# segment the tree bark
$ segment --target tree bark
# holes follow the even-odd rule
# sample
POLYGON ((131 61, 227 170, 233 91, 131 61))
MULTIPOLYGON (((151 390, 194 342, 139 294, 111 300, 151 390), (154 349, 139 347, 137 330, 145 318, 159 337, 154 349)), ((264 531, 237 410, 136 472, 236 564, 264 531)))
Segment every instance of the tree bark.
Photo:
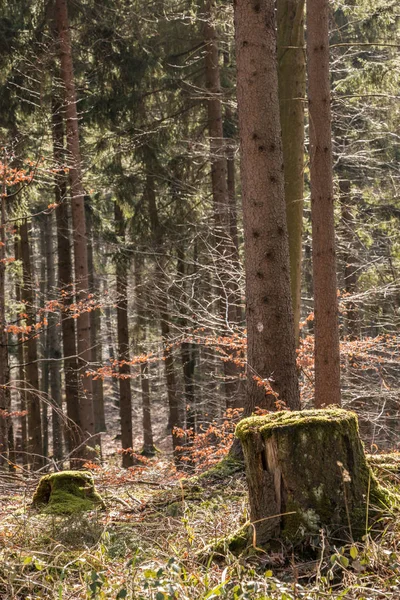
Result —
POLYGON ((341 403, 340 380, 340 362, 336 262, 334 219, 334 200, 332 158, 331 123, 329 66, 329 0, 307 0, 307 38, 308 94, 310 142, 310 165, 313 269, 314 300, 315 362, 315 406, 319 408, 341 403))
MULTIPOLYGON (((43 456, 47 459, 49 455, 49 423, 48 414, 49 386, 50 378, 48 356, 48 332, 47 327, 42 327, 38 339, 38 353, 40 360, 40 390, 44 400, 41 405, 42 438, 43 456)), ((42 219, 39 218, 39 234, 40 238, 39 243, 39 269, 40 274, 38 302, 39 306, 42 311, 42 319, 47 317, 47 311, 44 310, 47 290, 46 280, 47 276, 46 272, 47 246, 47 233, 42 219)))
MULTIPOLYGON (((142 453, 146 456, 153 456, 156 450, 154 444, 151 414, 151 400, 149 374, 149 363, 146 361, 141 363, 140 368, 141 395, 142 401, 143 446, 142 453)), ((142 286, 142 273, 143 263, 137 252, 134 257, 135 292, 136 304, 136 333, 135 338, 137 353, 142 354, 146 351, 145 347, 147 327, 144 311, 144 302, 142 286)))
MULTIPOLYGON (((61 350, 59 330, 59 312, 55 310, 48 310, 47 345, 47 354, 50 384, 50 395, 53 406, 52 411, 52 440, 53 458, 57 461, 61 461, 63 457, 62 413, 61 373, 60 369, 61 361, 61 350)), ((49 301, 56 300, 58 295, 57 291, 54 252, 54 215, 52 211, 51 213, 47 215, 45 226, 46 244, 47 299, 49 301)))
POLYGON ((237 90, 241 155, 242 194, 245 246, 247 345, 247 394, 244 413, 249 416, 257 406, 272 410, 276 409, 276 395, 288 408, 296 410, 300 405, 297 375, 293 318, 290 289, 289 256, 284 194, 283 162, 279 113, 274 4, 273 0, 235 0, 235 30, 237 65, 237 90), (271 387, 271 393, 266 392, 263 383, 271 387))
MULTIPOLYGON (((5 304, 6 250, 6 197, 7 193, 6 182, 6 174, 4 173, 2 184, 1 207, 0 242, 0 411, 4 411, 0 416, 0 455, 0 464, 2 464, 8 452, 8 419, 5 414, 8 410, 10 397, 9 390, 10 375, 9 366, 7 325, 6 321, 5 304)), ((5 170, 7 164, 3 164, 5 170)))
MULTIPOLYGON (((75 330, 75 320, 68 315, 68 310, 73 301, 72 293, 73 283, 73 272, 70 237, 68 207, 66 203, 67 192, 66 177, 60 170, 55 176, 54 188, 56 209, 58 270, 58 287, 61 295, 60 299, 63 306, 63 312, 61 320, 65 391, 68 421, 67 430, 67 436, 69 452, 73 458, 73 453, 83 440, 80 426, 79 393, 77 354, 75 330)), ((64 163, 64 138, 63 123, 60 104, 53 99, 52 113, 53 137, 53 153, 57 167, 61 168, 64 163)))
POLYGON ((362 443, 359 436, 357 418, 354 413, 335 408, 324 410, 310 410, 299 412, 284 411, 261 417, 252 417, 241 421, 235 431, 243 446, 249 494, 251 520, 254 524, 257 545, 263 545, 271 539, 283 538, 293 543, 305 541, 310 535, 318 535, 321 528, 334 531, 335 537, 344 540, 361 538, 365 533, 365 524, 367 520, 368 498, 371 506, 381 506, 385 511, 386 495, 378 485, 367 464, 362 443), (319 460, 310 460, 310 448, 313 454, 319 460))
POLYGON ((121 209, 117 202, 114 203, 116 231, 121 246, 120 251, 117 256, 116 267, 117 314, 118 348, 118 363, 119 383, 120 401, 119 406, 120 410, 122 455, 122 466, 127 468, 133 465, 133 454, 128 450, 133 448, 132 415, 131 378, 131 369, 128 363, 130 356, 128 312, 128 268, 129 260, 125 251, 125 220, 121 209))
POLYGON ((35 308, 34 295, 35 283, 32 276, 31 254, 27 221, 25 219, 19 227, 21 239, 21 253, 23 272, 22 300, 25 304, 26 322, 27 326, 31 328, 26 335, 26 374, 27 396, 28 422, 28 450, 30 454, 30 465, 33 470, 40 468, 43 464, 43 448, 41 414, 39 383, 38 361, 37 344, 37 335, 35 331, 35 308))
POLYGON ((299 342, 299 330, 301 299, 301 270, 302 248, 304 177, 304 103, 306 92, 306 72, 304 42, 304 6, 305 0, 277 0, 278 64, 279 100, 282 133, 282 141, 284 170, 286 215, 288 231, 292 303, 293 308, 296 346, 299 342))
MULTIPOLYGON (((24 355, 23 334, 18 332, 17 339, 18 374, 17 388, 20 400, 19 409, 22 413, 27 410, 26 393, 26 387, 25 383, 26 379, 24 360, 24 355)), ((20 446, 21 456, 21 461, 23 465, 28 464, 28 443, 27 420, 26 414, 21 417, 21 442, 20 446)), ((16 302, 20 308, 21 303, 21 286, 19 278, 17 278, 15 284, 15 290, 16 302)), ((15 260, 21 260, 20 251, 20 243, 17 237, 15 237, 14 246, 14 250, 15 260)), ((18 314, 17 324, 20 324, 20 319, 18 314)), ((0 298, 3 297, 0 292, 0 298)))
MULTIPOLYGON (((87 300, 88 292, 88 261, 84 198, 84 190, 82 182, 82 175, 77 107, 70 34, 67 6, 67 0, 56 0, 56 20, 59 39, 59 48, 61 71, 61 78, 63 82, 65 94, 65 111, 67 135, 67 144, 69 175, 71 194, 71 209, 73 229, 75 284, 77 301, 83 303, 83 309, 77 320, 77 341, 78 357, 83 387, 83 392, 80 398, 80 423, 85 434, 93 435, 95 431, 92 390, 92 378, 86 374, 91 362, 90 333, 90 316, 84 305, 87 300)), ((89 458, 91 454, 83 445, 81 452, 89 458)))

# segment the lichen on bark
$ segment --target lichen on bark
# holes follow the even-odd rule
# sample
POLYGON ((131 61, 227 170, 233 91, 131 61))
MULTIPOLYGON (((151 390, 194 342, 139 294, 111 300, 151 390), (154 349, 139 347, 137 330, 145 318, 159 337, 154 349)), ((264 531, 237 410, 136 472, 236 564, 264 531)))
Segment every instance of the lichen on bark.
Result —
POLYGON ((62 471, 64 472, 55 473, 44 476, 40 480, 32 500, 31 508, 35 508, 47 514, 72 514, 78 512, 92 510, 99 508, 104 508, 104 503, 101 497, 95 489, 93 478, 90 472, 84 471, 62 471))
POLYGON ((237 426, 236 435, 242 443, 245 459, 251 511, 251 520, 255 525, 258 544, 262 544, 275 537, 298 541, 323 529, 344 539, 361 537, 365 533, 372 511, 385 507, 390 501, 389 494, 379 485, 367 462, 359 435, 357 418, 354 413, 336 408, 295 412, 283 411, 260 417, 254 416, 243 420, 237 426))

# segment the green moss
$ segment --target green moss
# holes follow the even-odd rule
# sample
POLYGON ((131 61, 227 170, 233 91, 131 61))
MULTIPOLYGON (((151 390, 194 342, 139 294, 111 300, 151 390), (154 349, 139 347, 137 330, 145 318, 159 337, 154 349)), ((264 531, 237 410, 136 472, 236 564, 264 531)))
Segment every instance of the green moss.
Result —
POLYGON ((195 478, 192 478, 192 480, 197 479, 197 481, 203 481, 203 483, 205 479, 224 479, 236 473, 244 470, 244 466, 243 462, 229 455, 225 457, 215 465, 200 475, 195 478))
MULTIPOLYGON (((292 412, 290 411, 283 411, 275 412, 262 416, 252 416, 240 421, 236 428, 235 435, 243 442, 250 435, 257 431, 261 434, 264 439, 268 437, 272 431, 276 432, 279 429, 292 428, 298 425, 302 427, 306 424, 319 426, 322 423, 332 422, 341 429, 341 424, 345 427, 356 418, 355 413, 337 408, 331 408, 322 410, 309 410, 292 412)), ((306 436, 302 442, 309 444, 308 431, 306 436)))
POLYGON ((41 478, 33 498, 31 507, 36 508, 47 514, 71 514, 83 511, 93 510, 96 508, 104 508, 103 498, 95 491, 93 478, 90 472, 80 471, 65 471, 57 473, 50 474, 41 478))
POLYGON ((231 534, 220 538, 208 545, 197 554, 197 557, 207 560, 213 554, 226 556, 227 550, 233 554, 237 555, 243 552, 251 544, 252 528, 247 521, 247 523, 231 534))

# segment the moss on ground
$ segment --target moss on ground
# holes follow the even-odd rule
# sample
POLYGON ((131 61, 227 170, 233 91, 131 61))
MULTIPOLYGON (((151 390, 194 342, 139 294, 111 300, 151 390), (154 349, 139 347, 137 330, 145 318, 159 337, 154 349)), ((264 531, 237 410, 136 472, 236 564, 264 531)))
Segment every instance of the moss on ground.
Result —
POLYGON ((102 499, 95 489, 92 473, 84 471, 64 471, 57 473, 50 474, 41 478, 32 500, 31 508, 35 508, 46 514, 72 514, 83 511, 93 510, 96 508, 103 508, 104 504, 102 499))

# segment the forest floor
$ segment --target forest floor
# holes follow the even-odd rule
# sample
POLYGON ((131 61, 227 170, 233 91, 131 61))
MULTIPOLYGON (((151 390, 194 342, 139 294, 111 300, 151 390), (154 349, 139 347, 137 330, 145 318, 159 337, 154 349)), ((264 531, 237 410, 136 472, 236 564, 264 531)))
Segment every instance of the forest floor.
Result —
MULTIPOLYGON (((167 455, 161 455, 129 470, 122 470, 112 458, 105 466, 91 466, 97 488, 105 500, 106 509, 64 517, 39 514, 28 508, 37 479, 4 474, 0 475, 0 598, 10 600, 46 598, 63 600, 70 599, 200 600, 225 599, 284 600, 329 598, 400 599, 400 523, 392 513, 383 516, 375 534, 370 532, 362 542, 337 547, 324 537, 315 539, 315 550, 306 552, 277 545, 273 551, 263 551, 252 544, 237 557, 222 544, 215 550, 215 543, 239 528, 248 520, 248 502, 244 474, 236 465, 209 470, 203 475, 183 479, 167 455)), ((400 487, 400 477, 392 472, 386 477, 382 468, 379 473, 392 488, 400 487)))

